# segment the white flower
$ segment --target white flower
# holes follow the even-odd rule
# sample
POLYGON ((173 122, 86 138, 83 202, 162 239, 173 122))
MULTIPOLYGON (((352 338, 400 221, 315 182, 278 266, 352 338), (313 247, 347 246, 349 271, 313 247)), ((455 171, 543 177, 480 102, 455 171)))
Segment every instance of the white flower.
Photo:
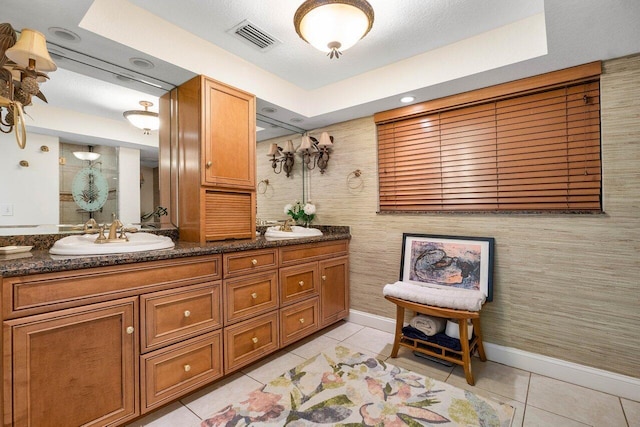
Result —
POLYGON ((290 210, 291 211, 293 207, 292 204, 288 204, 284 206, 284 213, 287 214, 288 214, 290 210))
POLYGON ((303 209, 305 214, 307 215, 311 215, 315 214, 316 210, 316 206, 310 203, 306 203, 303 209))

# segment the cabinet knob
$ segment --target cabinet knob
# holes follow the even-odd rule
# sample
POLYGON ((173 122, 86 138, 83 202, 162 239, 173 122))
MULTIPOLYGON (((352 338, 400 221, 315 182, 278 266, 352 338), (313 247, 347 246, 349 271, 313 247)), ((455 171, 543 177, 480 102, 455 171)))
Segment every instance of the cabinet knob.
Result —
POLYGON ((258 263, 257 259, 252 259, 251 263, 253 264, 251 265, 255 265, 254 266, 258 264, 258 263))
POLYGON ((184 317, 186 318, 190 317, 191 313, 189 310, 185 310, 184 313, 184 317))
POLYGON ((206 168, 208 168, 206 169, 211 168, 212 164, 212 161, 207 161, 206 164, 206 168))
POLYGON ((258 297, 257 292, 256 294, 255 292, 251 294, 252 299, 257 299, 257 295, 258 297))
POLYGON ((184 370, 185 372, 189 372, 191 370, 191 366, 189 364, 185 364, 187 365, 184 365, 184 370))
POLYGON ((133 334, 134 330, 134 327, 132 326, 130 326, 126 328, 126 333, 129 334, 133 334))
POLYGON ((252 340, 253 343, 256 344, 258 343, 258 339, 257 337, 253 337, 252 340))
POLYGON ((305 320, 304 318, 300 318, 299 321, 301 324, 304 324, 305 320))
POLYGON ((321 277, 323 281, 326 280, 326 275, 322 275, 321 277))
POLYGON ((304 285, 304 281, 299 281, 299 283, 298 283, 300 287, 303 287, 304 285))

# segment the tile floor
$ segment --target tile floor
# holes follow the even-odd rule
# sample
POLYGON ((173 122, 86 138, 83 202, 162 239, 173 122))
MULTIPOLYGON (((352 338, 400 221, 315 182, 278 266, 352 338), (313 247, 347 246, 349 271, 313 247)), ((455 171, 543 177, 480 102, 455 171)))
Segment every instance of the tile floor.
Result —
MULTIPOLYGON (((609 427, 640 427, 640 403, 492 362, 483 363, 476 359, 473 365, 476 386, 467 385, 462 367, 449 367, 417 357, 408 349, 401 348, 398 358, 389 360, 391 363, 453 385, 513 405, 516 409, 512 426, 517 427, 582 427, 586 426, 609 427)), ((244 398, 248 393, 292 367, 330 346, 340 344, 355 350, 374 355, 383 360, 389 358, 393 340, 392 334, 347 322, 342 322, 284 349, 256 364, 218 382, 129 425, 129 427, 147 426, 152 427, 198 427, 201 421, 228 403, 244 398)))

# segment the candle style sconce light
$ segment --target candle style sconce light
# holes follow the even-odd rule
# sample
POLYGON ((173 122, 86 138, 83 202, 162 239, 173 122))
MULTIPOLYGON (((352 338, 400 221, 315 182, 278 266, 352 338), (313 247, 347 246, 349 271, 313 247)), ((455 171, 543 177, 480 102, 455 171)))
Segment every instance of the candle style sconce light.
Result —
POLYGON ((304 164, 308 170, 312 170, 316 168, 317 165, 323 175, 328 165, 328 164, 333 146, 333 136, 330 136, 327 132, 323 132, 321 135, 319 140, 313 137, 307 135, 303 136, 301 144, 297 151, 300 155, 304 164))
POLYGON ((284 170, 287 177, 290 177, 292 172, 295 161, 294 155, 295 149, 291 140, 288 140, 285 145, 284 149, 278 146, 277 143, 272 143, 269 151, 267 155, 270 159, 274 173, 279 174, 284 170))

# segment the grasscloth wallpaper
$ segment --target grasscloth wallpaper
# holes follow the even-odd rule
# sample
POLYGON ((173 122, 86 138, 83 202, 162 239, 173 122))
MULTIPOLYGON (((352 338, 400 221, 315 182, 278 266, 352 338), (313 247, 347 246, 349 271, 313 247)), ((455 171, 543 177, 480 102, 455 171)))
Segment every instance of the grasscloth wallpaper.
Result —
MULTIPOLYGON (((335 137, 335 149, 325 175, 313 170, 307 178, 312 201, 317 204, 317 224, 350 225, 352 236, 350 249, 351 308, 390 318, 395 316, 394 306, 382 298, 382 287, 398 279, 402 232, 467 236, 492 236, 497 240, 494 279, 494 301, 485 305, 482 318, 485 341, 640 378, 640 186, 640 54, 605 62, 601 83, 601 101, 604 215, 536 215, 478 214, 382 215, 377 213, 376 131, 372 116, 331 126, 310 134, 325 130, 335 137), (346 177, 356 169, 362 170, 362 180, 346 177)), ((284 219, 283 205, 302 198, 302 178, 298 164, 293 178, 273 174, 266 156, 269 141, 283 143, 285 138, 258 143, 258 180, 270 179, 266 194, 258 194, 258 218, 284 219)))

